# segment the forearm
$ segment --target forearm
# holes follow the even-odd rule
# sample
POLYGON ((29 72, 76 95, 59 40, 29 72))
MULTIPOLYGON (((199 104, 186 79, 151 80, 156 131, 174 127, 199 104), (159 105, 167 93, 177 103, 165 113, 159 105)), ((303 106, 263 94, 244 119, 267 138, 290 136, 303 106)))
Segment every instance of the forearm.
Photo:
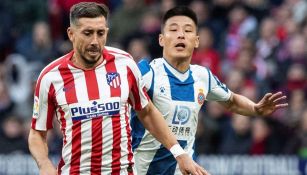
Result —
MULTIPOLYGON (((178 143, 174 135, 173 135, 168 127, 167 123, 160 113, 155 107, 147 106, 146 109, 146 111, 140 111, 138 112, 138 116, 140 120, 146 129, 161 143, 168 149, 169 149, 174 145, 177 143, 178 143), (148 112, 147 113, 147 114, 144 113, 148 112)), ((151 102, 147 105, 153 105, 151 102)))
POLYGON ((226 107, 226 108, 232 112, 240 114, 246 116, 253 116, 257 115, 256 111, 255 110, 255 103, 246 97, 238 94, 233 93, 230 99, 226 102, 222 102, 222 105, 226 107))
POLYGON ((40 170, 42 166, 45 165, 49 164, 53 166, 49 158, 48 157, 48 148, 46 140, 46 133, 42 133, 42 132, 31 129, 30 132, 28 140, 29 148, 30 151, 37 164, 40 170))

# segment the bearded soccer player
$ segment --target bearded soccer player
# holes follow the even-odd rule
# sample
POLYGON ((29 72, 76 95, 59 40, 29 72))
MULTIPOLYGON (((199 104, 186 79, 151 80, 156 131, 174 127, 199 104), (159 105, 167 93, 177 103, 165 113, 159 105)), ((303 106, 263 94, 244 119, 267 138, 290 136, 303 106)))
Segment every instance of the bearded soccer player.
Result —
MULTIPOLYGON (((257 104, 247 98, 238 94, 233 93, 222 83, 212 73, 209 69, 201 66, 190 64, 194 48, 197 48, 199 44, 199 38, 197 34, 197 18, 194 12, 185 6, 181 6, 168 10, 163 18, 162 22, 161 33, 159 37, 159 42, 163 49, 163 57, 155 59, 149 64, 146 60, 142 61, 138 64, 143 76, 146 88, 151 99, 154 104, 162 114, 183 149, 193 158, 194 152, 194 143, 199 111, 205 100, 210 101, 217 101, 233 112, 249 116, 267 116, 279 108, 286 107, 288 103, 281 103, 286 97, 279 92, 274 94, 270 93, 266 94, 257 104)), ((159 175, 176 175, 181 174, 178 166, 170 151, 154 138, 142 125, 137 117, 133 116, 131 121, 133 140, 133 148, 135 155, 135 161, 138 174, 159 175)))
POLYGON ((118 49, 105 46, 108 31, 107 22, 108 10, 105 5, 86 2, 73 5, 70 14, 70 26, 67 31, 69 38, 73 45, 73 51, 56 60, 44 68, 38 79, 35 92, 32 124, 29 136, 29 149, 37 164, 41 175, 83 175, 87 174, 96 175, 131 175, 136 174, 131 146, 131 133, 129 121, 131 106, 136 110, 142 123, 164 146, 172 151, 180 166, 183 174, 204 175, 208 173, 194 162, 180 147, 174 136, 169 129, 161 114, 147 98, 140 72, 136 64, 128 53, 118 49), (48 157, 48 146, 46 141, 47 131, 52 128, 53 117, 57 117, 63 136, 62 156, 57 169, 54 166, 48 157))

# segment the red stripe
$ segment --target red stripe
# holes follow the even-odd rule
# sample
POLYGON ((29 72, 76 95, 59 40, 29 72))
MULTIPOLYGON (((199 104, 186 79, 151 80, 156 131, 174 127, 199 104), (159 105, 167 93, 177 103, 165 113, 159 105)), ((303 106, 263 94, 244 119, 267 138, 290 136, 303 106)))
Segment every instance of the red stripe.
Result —
MULTIPOLYGON (((120 115, 116 115, 118 116, 112 116, 113 136, 113 140, 112 159, 112 175, 119 175, 121 166, 120 168, 121 162, 120 164, 121 153, 121 149, 120 145, 121 141, 121 132, 120 115)), ((114 63, 115 57, 112 55, 108 55, 106 54, 104 55, 107 61, 106 68, 107 73, 116 72, 117 72, 115 62, 114 63)), ((121 95, 121 90, 119 85, 117 88, 115 88, 110 86, 111 97, 120 97, 121 95)))
MULTIPOLYGON (((133 167, 131 166, 133 166, 132 160, 133 156, 132 150, 131 139, 131 131, 129 123, 128 108, 127 104, 125 107, 125 117, 126 125, 126 129, 128 140, 127 139, 128 151, 128 156, 129 166, 133 167)), ((130 175, 130 172, 129 173, 130 175)))
POLYGON ((36 127, 36 120, 37 122, 36 118, 32 118, 32 122, 31 125, 34 130, 36 127))
MULTIPOLYGON (((102 139, 103 141, 102 134, 102 117, 100 118, 92 119, 92 143, 91 162, 91 173, 92 175, 96 175, 101 173, 102 151, 102 139)), ((85 71, 85 76, 87 88, 88 96, 89 96, 89 100, 92 100, 99 99, 99 91, 96 74, 94 70, 89 70, 91 71, 85 71)))
MULTIPOLYGON (((65 113, 62 108, 59 108, 60 115, 61 129, 63 137, 63 146, 62 146, 63 148, 66 144, 67 142, 66 135, 65 131, 66 133, 66 126, 65 113)), ((60 175, 62 171, 61 170, 62 168, 65 164, 63 157, 61 157, 61 159, 58 165, 58 174, 60 175)))
MULTIPOLYGON (((80 174, 80 167, 81 147, 81 121, 73 121, 72 132, 72 148, 71 152, 72 152, 71 160, 70 165, 71 163, 70 174, 80 174)), ((76 103, 78 102, 76 92, 74 78, 67 64, 62 64, 59 68, 60 73, 64 82, 65 94, 66 100, 68 104, 76 103)))
POLYGON ((99 93, 97 79, 96 75, 95 70, 89 70, 91 71, 86 71, 84 72, 86 81, 87 88, 89 99, 90 100, 94 100, 99 98, 99 93))
POLYGON ((53 118, 55 111, 55 106, 54 102, 55 94, 55 90, 53 85, 52 83, 49 89, 48 96, 48 101, 47 116, 47 120, 46 127, 47 129, 51 129, 53 127, 52 124, 53 118))
POLYGON ((134 101, 133 100, 129 100, 135 102, 133 103, 135 104, 131 104, 134 108, 136 110, 141 110, 142 108, 139 92, 138 84, 135 77, 133 73, 129 67, 127 67, 127 75, 129 87, 132 94, 134 98, 134 101))

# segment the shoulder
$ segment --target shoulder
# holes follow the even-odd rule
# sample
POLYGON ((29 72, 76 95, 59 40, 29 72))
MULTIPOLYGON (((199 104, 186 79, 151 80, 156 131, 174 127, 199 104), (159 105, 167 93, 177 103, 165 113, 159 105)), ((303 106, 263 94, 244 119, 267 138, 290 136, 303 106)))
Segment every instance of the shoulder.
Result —
POLYGON ((138 66, 143 75, 147 73, 152 71, 156 71, 160 68, 162 67, 163 68, 164 59, 162 58, 157 58, 153 59, 150 63, 148 60, 144 59, 143 59, 138 62, 138 66))
POLYGON ((194 73, 200 76, 209 75, 210 77, 211 72, 209 68, 203 66, 197 65, 190 65, 190 70, 194 73))
POLYGON ((72 56, 73 52, 71 52, 63 56, 58 58, 52 62, 50 63, 46 66, 45 67, 41 72, 39 76, 37 81, 39 82, 42 79, 51 75, 52 75, 53 72, 58 71, 58 70, 60 66, 68 63, 68 59, 72 56))
POLYGON ((107 46, 105 46, 105 48, 109 54, 114 55, 115 57, 120 59, 121 58, 132 59, 133 61, 133 57, 127 52, 118 48, 107 46))

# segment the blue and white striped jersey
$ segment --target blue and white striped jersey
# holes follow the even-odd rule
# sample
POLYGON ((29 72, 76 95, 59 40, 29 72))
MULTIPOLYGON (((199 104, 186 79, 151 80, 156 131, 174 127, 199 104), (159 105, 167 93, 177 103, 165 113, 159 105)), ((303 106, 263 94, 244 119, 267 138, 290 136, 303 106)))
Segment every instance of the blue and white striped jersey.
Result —
MULTIPOLYGON (((173 68, 164 58, 158 58, 153 60, 150 64, 147 61, 143 60, 138 63, 139 68, 142 73, 146 88, 151 99, 154 104, 162 114, 167 122, 170 129, 177 138, 178 142, 191 157, 194 157, 194 143, 199 111, 205 100, 212 101, 227 101, 230 97, 231 91, 214 76, 208 68, 196 65, 190 65, 190 68, 184 73, 182 73, 173 68)), ((166 175, 181 174, 176 161, 172 154, 145 129, 134 114, 131 119, 132 135, 133 139, 132 141, 135 158, 135 162, 138 174, 143 175, 166 175)))

